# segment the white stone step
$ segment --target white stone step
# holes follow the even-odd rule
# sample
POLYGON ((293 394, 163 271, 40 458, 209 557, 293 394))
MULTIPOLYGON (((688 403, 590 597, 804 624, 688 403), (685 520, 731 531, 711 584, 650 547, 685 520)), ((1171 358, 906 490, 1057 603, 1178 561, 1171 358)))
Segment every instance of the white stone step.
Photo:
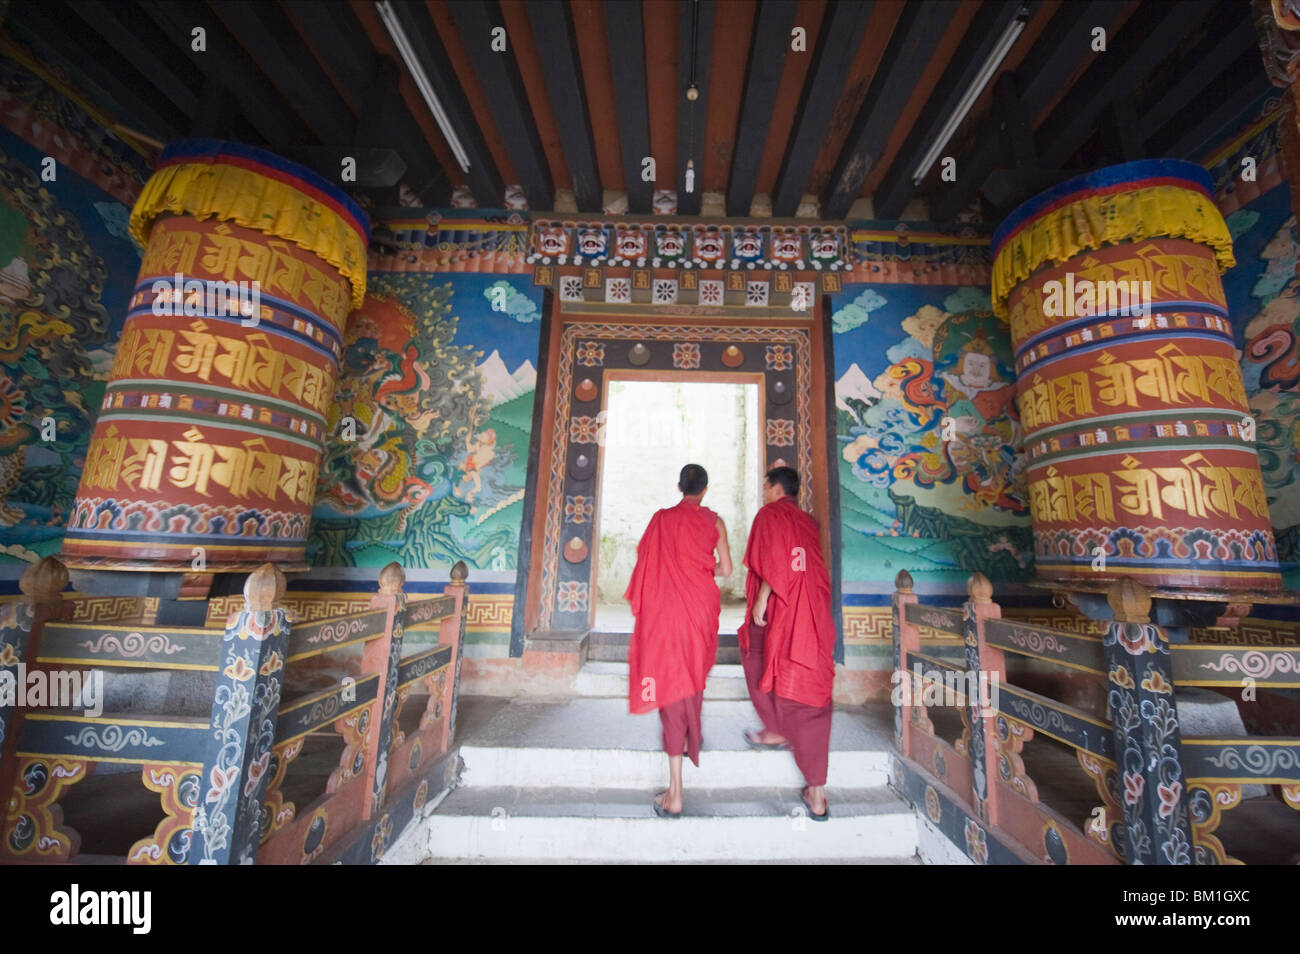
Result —
MULTIPOLYGON (((464 739, 460 751, 464 764, 462 788, 536 787, 577 787, 650 791, 666 786, 667 760, 661 749, 661 726, 657 714, 630 716, 624 699, 577 699, 551 703, 463 699, 458 737, 464 739)), ((704 738, 699 769, 685 759, 682 783, 689 788, 721 789, 763 787, 788 789, 797 793, 804 783, 789 751, 750 749, 743 740, 744 729, 758 724, 749 702, 705 701, 702 716, 704 738)), ((885 706, 881 712, 838 707, 833 715, 828 780, 832 786, 866 790, 887 784, 892 736, 885 706)))
MULTIPOLYGON (((583 664, 573 685, 575 694, 582 697, 628 699, 629 664, 625 662, 588 661, 583 664)), ((706 700, 748 700, 748 692, 742 668, 739 664, 714 664, 706 683, 704 696, 706 700)))
POLYGON ((762 788, 722 790, 685 789, 683 818, 669 820, 654 816, 650 792, 591 789, 501 788, 457 788, 418 826, 407 830, 397 856, 407 863, 441 859, 509 861, 535 860, 552 861, 759 861, 833 859, 912 861, 917 851, 916 819, 906 803, 889 789, 828 789, 831 819, 817 823, 807 817, 795 791, 783 792, 762 788))
MULTIPOLYGON (((565 866, 574 865, 635 865, 645 863, 637 859, 527 858, 494 859, 490 858, 441 858, 427 857, 420 861, 406 862, 390 861, 387 853, 380 864, 477 865, 515 865, 524 866, 547 865, 565 866)), ((927 863, 918 855, 905 858, 847 858, 745 859, 745 865, 871 865, 923 865, 927 863)), ((701 865, 735 865, 735 859, 686 859, 660 861, 655 864, 701 865)))
MULTIPOLYGON (((521 749, 466 746, 460 751, 465 764, 461 786, 476 788, 515 785, 534 787, 595 787, 605 789, 644 790, 667 784, 668 761, 662 752, 619 749, 521 749)), ((683 782, 685 787, 716 789, 750 785, 799 789, 805 784, 791 754, 786 751, 750 751, 702 750, 699 767, 684 759, 683 782)), ((832 752, 828 766, 828 781, 861 789, 883 786, 889 781, 889 757, 887 752, 832 752)))

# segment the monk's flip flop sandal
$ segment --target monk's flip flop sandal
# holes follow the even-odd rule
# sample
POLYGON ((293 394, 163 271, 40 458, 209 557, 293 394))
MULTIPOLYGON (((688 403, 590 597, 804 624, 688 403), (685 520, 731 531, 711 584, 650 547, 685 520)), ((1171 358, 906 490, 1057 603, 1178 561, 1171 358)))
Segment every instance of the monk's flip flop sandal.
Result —
POLYGON ((788 742, 772 743, 765 743, 758 741, 755 737, 755 733, 751 730, 744 731, 744 738, 747 744, 753 749, 768 750, 776 750, 788 748, 788 742))
POLYGON ((681 812, 670 812, 664 808, 659 796, 666 796, 666 791, 657 794, 654 800, 652 800, 652 806, 656 815, 661 818, 680 819, 682 814, 681 812))
POLYGON ((820 814, 813 812, 810 801, 807 796, 808 790, 806 787, 801 793, 801 799, 805 807, 810 818, 815 821, 824 822, 828 820, 829 816, 829 801, 827 801, 826 807, 824 812, 820 814))

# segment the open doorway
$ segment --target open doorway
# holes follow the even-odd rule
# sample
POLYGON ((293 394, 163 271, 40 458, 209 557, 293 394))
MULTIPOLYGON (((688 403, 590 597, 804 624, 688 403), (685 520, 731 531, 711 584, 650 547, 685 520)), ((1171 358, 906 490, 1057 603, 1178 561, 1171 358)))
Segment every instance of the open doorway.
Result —
POLYGON ((722 599, 719 633, 734 633, 743 619, 745 570, 742 564, 749 527, 761 502, 761 394, 757 376, 735 375, 736 381, 644 380, 609 380, 606 398, 599 489, 597 586, 594 631, 610 633, 631 633, 634 619, 623 597, 635 564, 637 544, 655 510, 675 505, 681 498, 676 486, 681 467, 688 463, 701 464, 709 474, 709 489, 702 504, 718 513, 727 526, 734 567, 732 575, 719 580, 722 599))

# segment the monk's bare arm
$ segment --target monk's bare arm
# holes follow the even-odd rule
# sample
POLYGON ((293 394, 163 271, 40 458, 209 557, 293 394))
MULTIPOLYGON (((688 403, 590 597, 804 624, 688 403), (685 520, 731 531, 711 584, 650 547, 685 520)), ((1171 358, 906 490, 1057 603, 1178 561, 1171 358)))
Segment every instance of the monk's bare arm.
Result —
POLYGON ((766 610, 772 589, 768 582, 762 581, 753 609, 752 617, 755 624, 761 626, 767 625, 766 610))
POLYGON ((718 559, 715 568, 715 576, 727 577, 733 573, 733 567, 725 524, 720 517, 717 521, 718 537, 716 548, 718 559))

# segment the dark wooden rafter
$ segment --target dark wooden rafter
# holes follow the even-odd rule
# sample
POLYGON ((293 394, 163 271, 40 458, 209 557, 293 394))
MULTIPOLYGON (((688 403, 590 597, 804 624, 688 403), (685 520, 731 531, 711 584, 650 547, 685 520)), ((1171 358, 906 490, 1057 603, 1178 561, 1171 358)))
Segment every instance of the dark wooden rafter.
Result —
MULTIPOLYGON (((420 200, 430 205, 446 205, 450 203, 452 183, 430 150, 422 132, 400 95, 395 95, 401 68, 397 62, 380 54, 367 44, 358 44, 354 38, 363 35, 363 28, 346 4, 321 4, 312 0, 286 0, 285 8, 339 86, 342 94, 359 109, 349 141, 357 147, 393 147, 406 167, 404 180, 420 200)), ((358 169, 358 182, 366 175, 365 170, 358 169)))
POLYGON ((1220 74, 1202 91, 1201 100, 1205 107, 1197 111, 1191 121, 1174 119, 1148 138, 1159 154, 1188 159, 1201 159, 1207 145, 1236 121, 1253 102, 1274 89, 1260 67, 1258 50, 1250 50, 1240 56, 1229 69, 1220 74))
POLYGON ((1107 51, 1099 56, 1060 102, 1037 132, 1043 163, 1050 168, 1059 167, 1076 152, 1096 127, 1104 110, 1118 97, 1128 95, 1155 66, 1175 49, 1201 20, 1210 13, 1214 5, 1212 0, 1182 0, 1173 5, 1157 4, 1141 7, 1116 35, 1109 38, 1107 51))
POLYGON ((850 69, 872 12, 873 2, 837 2, 828 7, 813 53, 814 60, 807 77, 773 192, 773 215, 780 217, 794 216, 805 192, 819 152, 823 146, 846 76, 850 69))
POLYGON ((77 22, 64 8, 35 0, 25 0, 12 4, 5 18, 5 28, 40 60, 63 71, 73 86, 105 113, 147 135, 166 142, 182 133, 185 125, 176 109, 148 81, 148 77, 140 72, 94 29, 86 28, 74 33, 68 27, 77 22))
POLYGON ((957 160, 957 182, 925 181, 933 221, 950 220, 980 196, 997 211, 1085 167, 1158 154, 1195 158, 1267 93, 1253 25, 1236 0, 1031 0, 909 0, 883 3, 762 0, 753 3, 524 0, 394 0, 392 7, 470 162, 465 178, 368 0, 11 0, 4 10, 7 31, 66 78, 93 107, 146 137, 166 142, 190 135, 250 141, 295 158, 337 181, 341 157, 358 159, 356 183, 374 202, 396 200, 400 180, 427 206, 448 206, 454 182, 467 181, 481 207, 503 205, 505 179, 520 182, 535 210, 554 208, 556 187, 572 188, 582 213, 601 212, 604 187, 626 189, 630 214, 650 213, 655 188, 676 189, 680 215, 699 215, 704 188, 724 191, 727 216, 747 216, 756 190, 771 190, 774 216, 793 216, 805 192, 819 192, 824 219, 844 218, 864 188, 871 188, 876 217, 900 217, 918 189, 912 180, 922 158, 1021 6, 1033 19, 988 95, 943 152, 957 160), (799 21, 817 35, 808 54, 790 51, 790 27, 799 21), (1093 30, 1107 29, 1108 50, 1093 51, 1093 30), (195 27, 207 31, 207 51, 191 49, 195 27), (506 28, 506 49, 492 50, 492 31, 506 28), (655 159, 654 181, 641 177, 647 157, 655 159), (694 160, 694 191, 686 192, 686 167, 694 160), (692 74, 699 98, 687 100, 692 74), (813 16, 800 21, 800 1, 813 16))
POLYGON ((680 215, 698 215, 701 208, 703 169, 703 149, 707 128, 709 75, 713 34, 714 6, 699 0, 684 0, 679 6, 678 29, 679 68, 678 72, 677 209, 680 215), (685 187, 688 162, 693 160, 695 174, 692 192, 685 187), (692 82, 692 57, 694 65, 694 82, 699 94, 694 102, 687 100, 687 91, 692 82))
POLYGON ((157 51, 158 56, 173 56, 178 52, 206 77, 230 92, 250 124, 266 144, 298 143, 309 144, 319 141, 295 111, 290 108, 279 95, 267 95, 267 82, 255 64, 216 17, 205 7, 194 5, 180 5, 154 0, 141 0, 140 5, 172 45, 171 49, 157 51), (203 28, 205 35, 205 51, 195 51, 191 43, 195 28, 203 28))
POLYGON ((1027 170, 1036 168, 1038 164, 1036 144, 1034 139, 1031 116, 1025 106, 1018 90, 1014 74, 1004 71, 995 82, 994 115, 1000 124, 999 129, 1006 151, 1006 155, 1010 165, 1017 170, 1027 170))
POLYGON ((530 4, 527 13, 538 49, 543 52, 541 60, 546 86, 560 131, 578 208, 581 212, 598 213, 603 210, 603 196, 585 87, 570 8, 566 2, 530 4))
POLYGON ((643 13, 641 0, 628 0, 606 9, 605 23, 617 110, 617 120, 628 202, 628 211, 633 214, 648 214, 651 210, 655 182, 643 180, 643 159, 650 157, 649 114, 645 72, 643 13))
POLYGON ((111 5, 100 0, 80 0, 65 7, 125 57, 186 117, 194 117, 199 104, 199 94, 202 88, 202 78, 185 60, 157 55, 160 49, 165 49, 165 39, 158 33, 157 28, 129 4, 111 5))
POLYGON ((1107 150, 1107 164, 1115 164, 1148 158, 1143 129, 1137 120, 1137 114, 1131 99, 1127 97, 1120 97, 1112 102, 1101 118, 1099 129, 1107 150))
POLYGON ((917 167, 994 51, 1000 39, 1023 7, 1027 21, 1037 3, 984 3, 977 11, 956 52, 874 195, 874 214, 881 219, 898 218, 918 186, 912 179, 917 167))
MULTIPOLYGON (((1037 116, 1066 83, 1089 52, 1093 28, 1100 26, 1107 27, 1123 14, 1128 0, 1093 0, 1061 4, 1036 45, 1031 48, 1015 74, 1016 84, 1023 107, 1030 117, 1037 116)), ((941 189, 931 203, 931 219, 937 221, 951 220, 973 200, 989 175, 999 163, 1004 145, 1000 130, 1001 118, 991 114, 981 122, 972 147, 957 156, 957 181, 941 189)))
POLYGON ((473 64, 498 130, 532 209, 551 209, 554 205, 554 185, 539 133, 531 112, 518 64, 507 32, 505 51, 493 50, 493 30, 505 30, 505 20, 496 0, 469 0, 451 5, 450 9, 466 53, 473 64))
POLYGON ((1243 15, 1239 4, 1229 2, 1223 4, 1208 23, 1201 41, 1189 48, 1180 51, 1176 62, 1170 64, 1174 77, 1173 84, 1145 91, 1135 104, 1142 129, 1153 132, 1188 110, 1196 111, 1207 87, 1246 52, 1259 50, 1259 39, 1251 19, 1243 15))
POLYGON ((242 139, 234 130, 240 119, 238 113, 238 107, 228 90, 215 79, 209 78, 204 80, 188 130, 189 136, 196 138, 221 139, 242 139))
POLYGON ((392 9, 418 60, 435 91, 446 115, 469 159, 468 182, 477 204, 487 208, 504 205, 504 188, 500 174, 492 158, 482 131, 471 110, 433 23, 423 4, 392 3, 392 9))
POLYGON ((212 8, 240 45, 269 79, 275 89, 303 119, 319 143, 341 145, 349 143, 354 123, 354 117, 310 52, 298 39, 289 21, 275 4, 259 3, 225 3, 212 8))
POLYGON ((944 25, 950 21, 959 4, 953 0, 930 0, 930 2, 907 6, 904 10, 838 159, 822 204, 822 217, 828 219, 845 218, 872 166, 882 153, 889 134, 897 122, 942 37, 944 25))
POLYGON ((1014 205, 1028 194, 1054 185, 1069 174, 1045 171, 1041 168, 1030 115, 1016 87, 1015 74, 1006 70, 996 79, 991 118, 997 121, 1002 152, 998 168, 987 176, 981 188, 985 198, 996 208, 1005 209, 1014 205))
POLYGON ((347 3, 321 3, 316 0, 281 0, 281 4, 297 29, 312 46, 356 114, 362 117, 375 104, 357 98, 368 88, 374 73, 374 59, 376 52, 368 42, 357 42, 365 37, 364 29, 347 3))
POLYGON ((795 0, 760 0, 754 25, 747 64, 743 96, 736 130, 726 194, 726 215, 740 217, 748 215, 776 100, 786 55, 790 48, 792 25, 797 7, 795 0))

